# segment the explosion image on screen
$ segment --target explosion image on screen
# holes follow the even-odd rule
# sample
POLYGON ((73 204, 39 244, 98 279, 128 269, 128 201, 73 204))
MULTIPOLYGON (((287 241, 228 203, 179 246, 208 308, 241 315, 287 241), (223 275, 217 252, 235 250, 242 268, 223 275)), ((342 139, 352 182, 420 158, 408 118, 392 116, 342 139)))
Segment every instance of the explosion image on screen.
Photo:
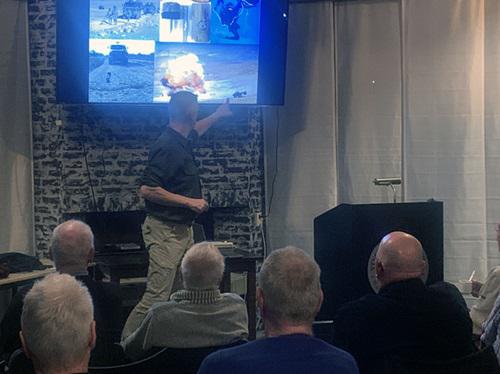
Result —
POLYGON ((229 97, 233 103, 252 104, 257 100, 258 62, 258 45, 250 45, 220 44, 220 45, 197 43, 156 43, 153 102, 168 102, 171 94, 181 90, 188 90, 197 95, 200 102, 211 103, 220 103, 229 97))
POLYGON ((198 94, 202 94, 206 93, 204 78, 204 69, 197 56, 190 52, 189 54, 176 58, 167 62, 167 66, 164 77, 160 80, 162 85, 167 89, 167 94, 170 95, 178 91, 186 90, 198 94))

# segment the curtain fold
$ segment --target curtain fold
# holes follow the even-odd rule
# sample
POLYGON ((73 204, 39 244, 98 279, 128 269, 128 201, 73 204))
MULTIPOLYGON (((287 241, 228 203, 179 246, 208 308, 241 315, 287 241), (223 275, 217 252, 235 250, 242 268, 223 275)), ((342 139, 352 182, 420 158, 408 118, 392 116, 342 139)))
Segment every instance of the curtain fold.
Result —
POLYGON ((339 202, 352 203, 391 202, 393 198, 392 190, 386 187, 374 186, 372 180, 379 177, 401 177, 401 62, 399 16, 399 1, 351 1, 336 4, 336 21, 338 108, 338 138, 339 202))
POLYGON ((404 43, 406 52, 404 56, 406 89, 404 94, 405 116, 405 182, 407 201, 420 201, 431 198, 444 202, 444 250, 446 279, 462 279, 475 270, 480 278, 486 271, 486 211, 484 113, 484 0, 404 0, 406 5, 403 22, 405 28, 404 43))
POLYGON ((33 208, 31 139, 30 106, 29 57, 28 50, 27 1, 3 0, 0 3, 0 72, 0 206, 2 210, 0 217, 0 252, 15 251, 33 254, 33 208))
POLYGON ((484 10, 485 20, 485 42, 484 85, 485 92, 484 96, 485 102, 484 108, 485 130, 485 164, 486 186, 486 208, 487 250, 486 257, 488 269, 500 264, 500 257, 495 232, 496 223, 500 221, 500 104, 500 2, 496 0, 485 0, 484 10))
POLYGON ((292 244, 313 253, 313 220, 315 216, 336 205, 335 128, 334 61, 333 14, 333 3, 328 1, 311 4, 291 4, 289 10, 286 103, 283 108, 266 108, 264 112, 266 168, 266 208, 269 213, 266 222, 269 250, 292 244))

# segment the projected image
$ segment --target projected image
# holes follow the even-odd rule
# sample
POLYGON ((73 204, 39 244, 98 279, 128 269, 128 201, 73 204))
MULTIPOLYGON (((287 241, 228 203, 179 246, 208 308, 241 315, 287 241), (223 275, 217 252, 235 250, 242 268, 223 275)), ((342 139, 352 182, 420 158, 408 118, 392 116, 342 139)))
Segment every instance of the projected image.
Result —
POLYGON ((152 102, 153 92, 154 62, 155 41, 102 39, 90 39, 89 44, 89 102, 106 102, 131 103, 152 102))
POLYGON ((158 40, 159 32, 159 23, 160 15, 159 0, 145 1, 145 2, 133 0, 90 0, 90 20, 89 37, 95 39, 95 38, 108 39, 129 39, 158 40))
POLYGON ((160 28, 159 41, 164 42, 192 42, 205 43, 210 42, 210 28, 211 6, 210 0, 162 0, 160 3, 160 28))
POLYGON ((258 63, 258 46, 248 45, 237 45, 186 44, 158 43, 156 53, 154 88, 154 102, 168 102, 170 94, 182 90, 188 90, 198 95, 199 102, 221 102, 228 98, 234 103, 243 103, 252 104, 256 103, 257 97, 258 63))
POLYGON ((226 43, 249 44, 258 44, 260 31, 260 0, 212 0, 211 35, 210 39, 212 43, 226 43))

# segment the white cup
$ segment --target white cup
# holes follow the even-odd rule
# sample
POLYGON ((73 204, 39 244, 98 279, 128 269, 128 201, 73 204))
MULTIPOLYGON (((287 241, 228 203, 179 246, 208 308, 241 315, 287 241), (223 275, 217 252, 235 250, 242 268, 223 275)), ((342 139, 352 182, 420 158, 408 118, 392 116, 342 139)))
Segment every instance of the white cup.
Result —
POLYGON ((459 288, 462 294, 470 294, 472 291, 472 281, 466 280, 459 280, 459 288))

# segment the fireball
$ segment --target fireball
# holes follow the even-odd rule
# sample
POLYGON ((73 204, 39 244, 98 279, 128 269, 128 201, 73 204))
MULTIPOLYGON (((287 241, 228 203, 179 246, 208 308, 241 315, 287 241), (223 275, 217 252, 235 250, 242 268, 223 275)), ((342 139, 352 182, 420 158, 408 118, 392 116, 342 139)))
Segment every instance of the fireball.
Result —
POLYGON ((193 53, 188 54, 168 61, 165 74, 161 80, 162 85, 169 88, 169 95, 178 91, 186 90, 202 94, 206 93, 204 77, 204 70, 203 65, 199 62, 199 58, 193 53))

